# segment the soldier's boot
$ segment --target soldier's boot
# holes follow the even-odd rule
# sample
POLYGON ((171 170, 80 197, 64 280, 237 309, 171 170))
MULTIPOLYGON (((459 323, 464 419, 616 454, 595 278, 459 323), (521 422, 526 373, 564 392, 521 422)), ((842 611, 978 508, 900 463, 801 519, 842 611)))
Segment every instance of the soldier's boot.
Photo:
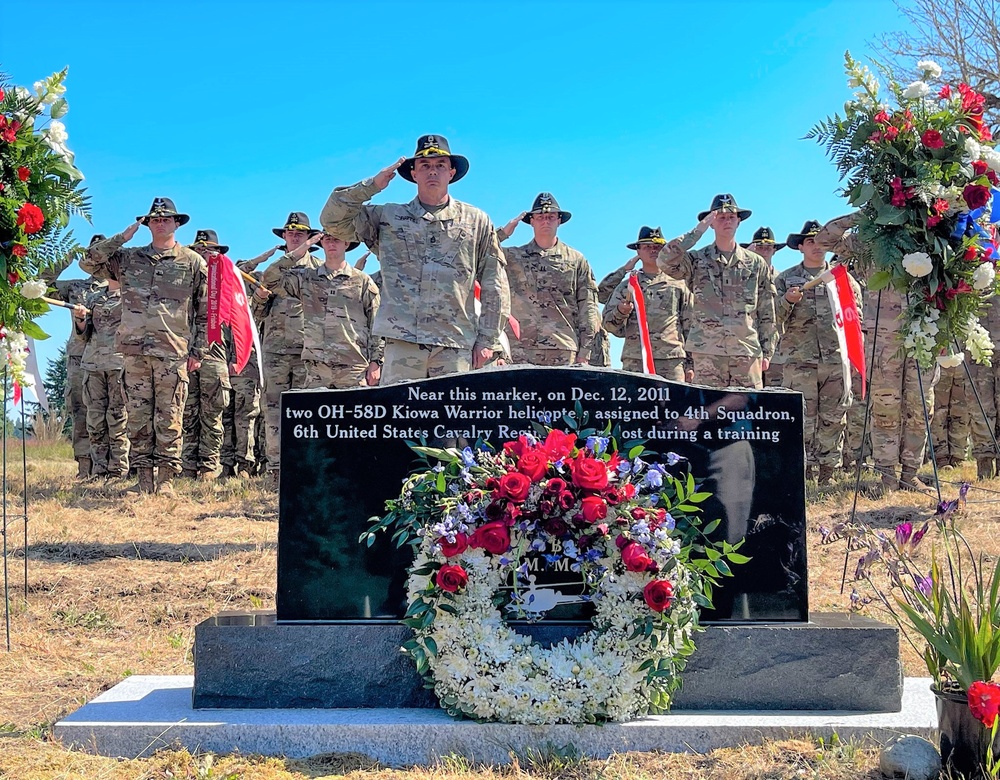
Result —
POLYGON ((137 468, 136 470, 138 479, 137 484, 125 490, 125 494, 152 494, 155 490, 155 484, 154 479, 153 470, 150 466, 149 468, 137 468))
POLYGON ((929 486, 922 482, 916 475, 916 471, 904 468, 899 479, 899 486, 901 490, 916 491, 921 492, 929 489, 929 486))
POLYGON ((235 467, 231 465, 227 465, 223 464, 221 473, 218 477, 222 480, 227 480, 236 476, 237 474, 235 467))
POLYGON ((807 482, 813 480, 816 474, 814 466, 810 465, 806 465, 805 472, 805 479, 807 482))
POLYGON ((209 482, 216 481, 217 477, 216 473, 213 471, 205 471, 203 472, 199 472, 197 478, 198 482, 209 482))
POLYGON ((819 486, 828 486, 833 484, 834 468, 832 465, 823 465, 821 464, 818 469, 818 476, 817 480, 819 486))
POLYGON ((976 459, 977 469, 977 480, 982 480, 991 479, 994 475, 994 468, 995 462, 993 458, 987 458, 979 457, 976 459))
POLYGON ((897 491, 900 487, 900 483, 893 471, 889 473, 883 473, 881 477, 881 485, 885 491, 897 491))
POLYGON ((90 477, 92 469, 92 461, 90 457, 84 456, 77 459, 78 467, 77 479, 84 480, 90 477))
POLYGON ((196 479, 198 478, 198 473, 197 469, 189 468, 183 468, 181 472, 181 476, 185 478, 196 479))
POLYGON ((164 467, 160 467, 157 471, 156 485, 155 490, 156 494, 171 498, 176 498, 172 482, 174 475, 172 471, 164 467))
POLYGON ((279 488, 279 471, 276 469, 268 469, 265 473, 263 481, 263 486, 265 490, 277 491, 279 488))

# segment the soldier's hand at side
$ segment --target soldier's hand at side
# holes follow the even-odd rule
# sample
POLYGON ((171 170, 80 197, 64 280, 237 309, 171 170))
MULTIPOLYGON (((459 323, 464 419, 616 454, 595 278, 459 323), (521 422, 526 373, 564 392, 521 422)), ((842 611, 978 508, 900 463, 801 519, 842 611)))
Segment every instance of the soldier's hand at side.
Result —
POLYGON ((494 350, 487 348, 477 348, 479 347, 473 349, 473 369, 479 369, 486 365, 492 358, 494 354, 494 350))
POLYGON ((190 356, 187 360, 187 369, 189 373, 200 370, 201 365, 201 361, 198 359, 190 356))
POLYGON ((229 363, 228 370, 229 375, 238 375, 238 372, 236 363, 229 363))
POLYGON ((694 369, 685 370, 685 382, 689 383, 693 383, 695 375, 694 369))
POLYGON ((769 368, 770 364, 770 360, 766 358, 762 358, 761 367, 762 372, 766 372, 769 368))
POLYGON ((373 387, 378 385, 380 380, 381 367, 378 363, 370 362, 366 370, 365 379, 367 386, 373 387))
POLYGON ((137 221, 131 224, 123 230, 121 234, 126 242, 132 239, 140 227, 140 223, 137 221))
POLYGON ((794 305, 801 301, 803 297, 803 294, 800 287, 796 286, 786 291, 784 298, 787 302, 794 305))
POLYGON ((383 169, 374 177, 374 182, 381 191, 386 188, 390 182, 395 176, 397 170, 406 159, 405 157, 400 157, 397 161, 383 169))
POLYGON ((506 236, 510 237, 516 229, 518 224, 528 212, 522 212, 505 224, 502 229, 506 236))

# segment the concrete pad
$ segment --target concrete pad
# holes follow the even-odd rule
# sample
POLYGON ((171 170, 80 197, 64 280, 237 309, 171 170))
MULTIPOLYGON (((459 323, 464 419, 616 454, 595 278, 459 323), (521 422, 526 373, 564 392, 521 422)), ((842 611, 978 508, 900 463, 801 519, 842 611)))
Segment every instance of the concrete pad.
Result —
POLYGON ((827 737, 836 732, 841 739, 880 743, 897 734, 915 734, 933 739, 938 720, 928 678, 906 678, 901 712, 871 714, 840 711, 680 711, 625 723, 600 726, 525 726, 454 720, 441 709, 271 709, 195 710, 192 706, 193 676, 133 676, 104 693, 55 725, 52 733, 67 746, 103 755, 135 758, 173 744, 221 754, 235 751, 300 758, 323 753, 359 752, 390 766, 434 763, 440 757, 457 754, 474 761, 493 764, 510 762, 511 755, 523 755, 528 748, 543 750, 571 745, 584 754, 598 758, 627 751, 671 751, 704 752, 721 747, 799 736, 827 737))

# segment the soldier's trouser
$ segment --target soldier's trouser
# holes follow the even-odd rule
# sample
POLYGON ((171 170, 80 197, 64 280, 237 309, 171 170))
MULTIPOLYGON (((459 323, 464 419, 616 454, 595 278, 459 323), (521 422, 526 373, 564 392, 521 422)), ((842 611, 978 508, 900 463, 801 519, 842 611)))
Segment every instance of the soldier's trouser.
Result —
POLYGON ((184 408, 182 465, 184 469, 212 473, 218 471, 224 433, 223 424, 223 413, 229 403, 230 383, 227 363, 215 360, 204 360, 197 371, 191 373, 187 401, 184 408))
MULTIPOLYGON (((268 462, 267 453, 266 414, 265 416, 263 408, 255 421, 253 451, 257 469, 258 472, 263 472, 268 462)), ((263 402, 263 390, 261 396, 261 402, 263 402)))
POLYGON ((127 425, 131 447, 132 466, 138 469, 160 467, 176 475, 181 469, 181 443, 183 415, 188 389, 187 357, 159 358, 142 355, 124 355, 124 378, 128 420, 127 425))
POLYGON ((123 477, 129 469, 129 451, 130 447, 127 430, 127 415, 123 379, 123 369, 107 371, 86 371, 83 393, 87 411, 86 419, 92 464, 92 473, 97 475, 109 473, 123 477))
POLYGON ((784 373, 784 364, 771 363, 763 376, 764 385, 767 387, 785 387, 783 375, 784 373))
POLYGON ((304 360, 306 375, 304 387, 308 389, 327 388, 349 388, 361 386, 366 386, 365 377, 367 369, 367 363, 353 366, 331 365, 320 361, 304 360))
POLYGON ((576 352, 567 350, 530 348, 526 349, 512 346, 513 358, 512 363, 517 364, 525 364, 541 366, 568 366, 576 361, 576 352))
POLYGON ((1000 428, 998 428, 998 411, 1000 404, 1000 357, 995 357, 992 366, 980 365, 974 363, 970 365, 973 381, 985 414, 985 419, 973 394, 972 401, 971 427, 972 437, 972 454, 974 458, 997 458, 998 454, 994 444, 994 436, 1000 441, 1000 428))
POLYGON ((762 363, 760 358, 752 358, 745 356, 714 355, 694 352, 689 354, 694 366, 694 383, 716 388, 739 387, 759 389, 763 388, 762 377, 762 363))
POLYGON ((918 381, 918 369, 913 359, 900 356, 898 339, 882 337, 877 341, 875 358, 869 368, 872 372, 871 391, 871 442, 875 464, 882 473, 894 473, 897 465, 910 472, 915 472, 922 465, 927 439, 923 405, 920 388, 922 382, 928 416, 933 415, 934 403, 934 386, 938 373, 934 368, 920 373, 918 381))
POLYGON ((230 399, 223 414, 224 437, 220 458, 222 465, 249 471, 255 463, 255 445, 257 421, 260 415, 260 383, 255 363, 250 363, 241 375, 229 376, 232 387, 230 399))
MULTIPOLYGON (((675 358, 671 359, 659 359, 654 361, 655 370, 657 375, 666 379, 681 382, 685 382, 684 362, 684 358, 675 358)), ((622 365, 623 370, 638 373, 643 373, 642 360, 623 358, 622 365)))
POLYGON ((265 382, 265 409, 267 465, 268 470, 278 470, 280 465, 280 397, 282 392, 294 389, 302 389, 305 385, 305 366, 299 355, 269 353, 265 351, 263 363, 265 382))
POLYGON ((941 369, 939 381, 935 388, 935 407, 931 430, 934 458, 940 466, 963 461, 967 455, 972 416, 978 413, 978 406, 968 382, 965 365, 961 364, 955 367, 941 369))
POLYGON ((425 345, 387 338, 386 343, 380 385, 387 385, 402 381, 442 376, 447 374, 467 372, 471 370, 471 350, 433 345, 425 345))
POLYGON ((90 446, 87 427, 87 410, 83 394, 83 390, 85 379, 85 372, 81 366, 82 356, 67 356, 67 371, 64 395, 66 412, 72 417, 72 439, 74 458, 78 460, 82 457, 90 457, 90 446))
POLYGON ((838 467, 841 462, 841 454, 847 421, 846 413, 851 401, 844 402, 844 382, 842 365, 825 362, 817 364, 788 362, 784 366, 784 377, 785 387, 803 393, 804 413, 804 437, 807 465, 838 467))
POLYGON ((589 364, 595 367, 611 367, 610 339, 607 331, 600 327, 593 342, 589 364))
POLYGON ((866 430, 865 421, 869 402, 867 396, 862 399, 862 388, 860 374, 852 369, 852 386, 853 402, 847 412, 846 436, 843 451, 845 464, 854 464, 858 459, 862 460, 871 454, 871 423, 870 419, 866 430), (864 448, 862 451, 862 437, 864 437, 864 448))

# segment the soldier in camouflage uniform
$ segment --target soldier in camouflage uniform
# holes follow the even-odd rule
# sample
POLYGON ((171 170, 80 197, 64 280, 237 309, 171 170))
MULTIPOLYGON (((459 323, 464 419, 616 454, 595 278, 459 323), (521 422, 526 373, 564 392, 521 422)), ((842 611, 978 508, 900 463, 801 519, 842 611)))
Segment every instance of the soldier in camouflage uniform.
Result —
POLYGON ((323 262, 311 253, 318 231, 311 228, 308 216, 302 212, 291 212, 282 228, 273 228, 272 232, 285 240, 286 253, 262 273, 262 284, 273 293, 264 303, 255 293, 254 312, 258 321, 264 321, 262 346, 263 356, 267 466, 271 487, 275 486, 280 465, 280 397, 282 392, 305 387, 305 366, 302 360, 303 319, 301 303, 278 289, 285 271, 296 266, 316 270, 323 262))
POLYGON ((138 472, 137 492, 156 492, 172 497, 172 479, 181 471, 181 441, 184 404, 187 396, 189 371, 197 370, 204 355, 207 323, 205 294, 206 268, 203 258, 174 239, 175 230, 189 221, 188 215, 178 213, 171 199, 155 198, 149 213, 110 239, 93 244, 80 264, 83 269, 100 277, 120 280, 122 293, 122 319, 116 335, 116 349, 124 354, 124 377, 128 407, 128 429, 132 447, 132 464, 138 472), (135 234, 141 224, 150 228, 152 243, 140 248, 122 248, 135 234))
POLYGON ((658 261, 667 274, 686 282, 695 299, 699 315, 692 323, 685 348, 693 363, 695 382, 714 387, 763 387, 762 372, 767 370, 777 344, 774 304, 774 289, 769 268, 762 258, 738 245, 734 237, 740 223, 751 215, 749 210, 739 208, 731 194, 715 196, 709 210, 699 214, 699 224, 683 236, 668 243, 661 252, 658 261), (715 242, 697 251, 689 251, 710 226, 715 230, 715 242))
POLYGON ((334 190, 321 214, 323 228, 345 241, 362 240, 380 259, 383 282, 379 309, 372 332, 386 339, 382 384, 477 369, 489 363, 501 346, 501 334, 510 314, 510 298, 504 259, 492 223, 482 211, 448 196, 449 185, 461 179, 469 169, 468 159, 451 153, 446 138, 429 134, 418 139, 416 152, 412 158, 402 158, 369 179, 352 186, 334 190), (366 201, 386 187, 397 171, 404 179, 417 183, 417 196, 407 204, 365 205, 366 201), (477 314, 473 287, 478 280, 481 287, 481 312, 477 314))
POLYGON ((105 285, 97 288, 88 295, 84 306, 78 305, 74 308, 74 325, 76 333, 85 336, 86 344, 81 363, 85 376, 83 391, 93 476, 111 479, 128 476, 130 445, 127 432, 127 416, 123 374, 124 356, 115 349, 116 334, 121 321, 122 301, 120 285, 117 280, 111 280, 105 285))
MULTIPOLYGON (((747 244, 740 244, 743 248, 757 254, 763 258, 767 264, 772 276, 772 283, 776 281, 778 273, 773 264, 773 256, 788 244, 784 243, 776 243, 773 230, 769 227, 763 226, 754 232, 752 241, 747 244)), ((783 375, 783 365, 777 362, 778 349, 776 344, 775 354, 764 377, 764 385, 768 387, 782 387, 783 375)), ((777 334, 778 344, 780 344, 781 324, 777 324, 777 334)), ((778 302, 776 298, 775 305, 777 309, 778 302)))
MULTIPOLYGON (((906 305, 905 297, 893 289, 887 288, 880 291, 867 290, 864 295, 863 322, 870 324, 871 346, 865 348, 870 377, 869 398, 871 421, 871 443, 874 462, 886 489, 926 490, 927 486, 917 478, 917 471, 923 462, 927 439, 921 384, 926 401, 927 414, 932 418, 934 407, 934 387, 938 378, 937 368, 920 372, 914 360, 902 356, 900 328, 906 305), (896 468, 900 468, 900 477, 896 477, 896 468)), ((836 252, 841 259, 858 267, 865 256, 864 249, 852 231, 857 216, 853 214, 830 220, 814 239, 826 251, 836 252)))
MULTIPOLYGON (((229 406, 232 389, 228 369, 235 361, 234 346, 228 329, 222 328, 223 342, 208 343, 199 369, 190 373, 188 396, 184 411, 183 432, 182 475, 202 481, 213 481, 219 476, 224 432, 223 417, 225 409, 229 406)), ((226 254, 230 247, 219 244, 216 230, 197 230, 195 242, 190 247, 208 263, 217 254, 226 254)))
POLYGON ((519 221, 532 226, 534 239, 526 245, 504 248, 511 299, 511 315, 519 323, 520 333, 516 335, 508 328, 514 363, 553 366, 589 363, 593 343, 600 324, 596 284, 590 264, 582 254, 557 238, 558 226, 569 221, 571 214, 561 209, 552 194, 543 192, 537 196, 530 211, 514 219, 497 232, 501 243, 511 236, 519 221))
POLYGON ((303 346, 302 357, 306 367, 305 388, 344 388, 378 385, 385 342, 372 334, 371 328, 379 307, 379 292, 369 276, 346 262, 346 252, 358 246, 357 242, 348 243, 325 233, 319 239, 327 260, 317 269, 291 268, 284 273, 279 288, 287 295, 301 302, 303 313, 303 346))
MULTIPOLYGON (((642 226, 636 243, 628 244, 627 248, 638 251, 642 264, 638 277, 644 303, 653 361, 657 374, 665 378, 680 382, 693 376, 693 371, 685 371, 686 355, 684 346, 694 314, 694 300, 685 282, 675 279, 662 271, 657 264, 657 258, 665 243, 661 229, 642 226)), ((627 278, 621 280, 611 295, 603 313, 603 325, 610 333, 626 339, 622 354, 623 370, 642 373, 644 369, 641 352, 640 335, 632 290, 627 278)))
POLYGON ((934 415, 931 430, 934 457, 939 468, 960 466, 965 459, 968 452, 972 418, 978 411, 976 400, 968 380, 966 367, 963 360, 958 366, 940 367, 940 378, 934 389, 935 403, 934 415))
MULTIPOLYGON (((980 403, 973 402, 973 410, 971 418, 972 452, 977 464, 977 480, 989 479, 996 476, 998 455, 995 439, 1000 440, 1000 370, 1000 356, 995 354, 991 365, 970 364, 970 371, 980 403), (985 415, 979 411, 979 403, 982 404, 985 415)), ((980 323, 989 333, 994 344, 1000 344, 1000 302, 991 297, 986 303, 985 310, 980 316, 980 323)), ((970 396, 975 397, 970 388, 970 396)))
MULTIPOLYGON (((65 385, 65 408, 72 421, 72 440, 74 457, 78 465, 78 479, 85 479, 91 474, 92 464, 87 425, 87 410, 84 398, 85 371, 82 367, 82 358, 86 345, 86 335, 72 327, 66 347, 67 361, 67 371, 65 385)), ((88 295, 105 285, 103 281, 93 278, 59 281, 57 277, 73 263, 75 255, 70 254, 39 275, 39 279, 55 289, 54 297, 74 305, 83 305, 88 295)), ((105 235, 97 234, 91 238, 90 245, 105 239, 105 235)))
MULTIPOLYGON (((623 265, 603 278, 598 286, 598 301, 603 307, 607 304, 612 294, 618 285, 639 262, 639 256, 635 255, 623 265)), ((611 367, 610 340, 606 329, 602 326, 597 335, 593 352, 599 352, 602 356, 602 362, 598 363, 592 360, 590 365, 607 367, 611 367)))
MULTIPOLYGON (((777 316, 782 332, 774 362, 783 366, 784 387, 803 393, 804 409, 804 433, 808 474, 818 469, 818 484, 831 484, 835 469, 839 466, 847 421, 846 414, 851 402, 850 388, 845 387, 842 356, 834 319, 834 314, 825 285, 819 284, 804 291, 803 286, 828 270, 830 266, 825 257, 826 252, 815 240, 822 227, 818 221, 812 220, 805 223, 800 233, 788 235, 787 245, 802 252, 803 262, 780 273, 776 278, 777 316)), ((859 315, 862 309, 861 290, 856 281, 849 277, 859 315)))

